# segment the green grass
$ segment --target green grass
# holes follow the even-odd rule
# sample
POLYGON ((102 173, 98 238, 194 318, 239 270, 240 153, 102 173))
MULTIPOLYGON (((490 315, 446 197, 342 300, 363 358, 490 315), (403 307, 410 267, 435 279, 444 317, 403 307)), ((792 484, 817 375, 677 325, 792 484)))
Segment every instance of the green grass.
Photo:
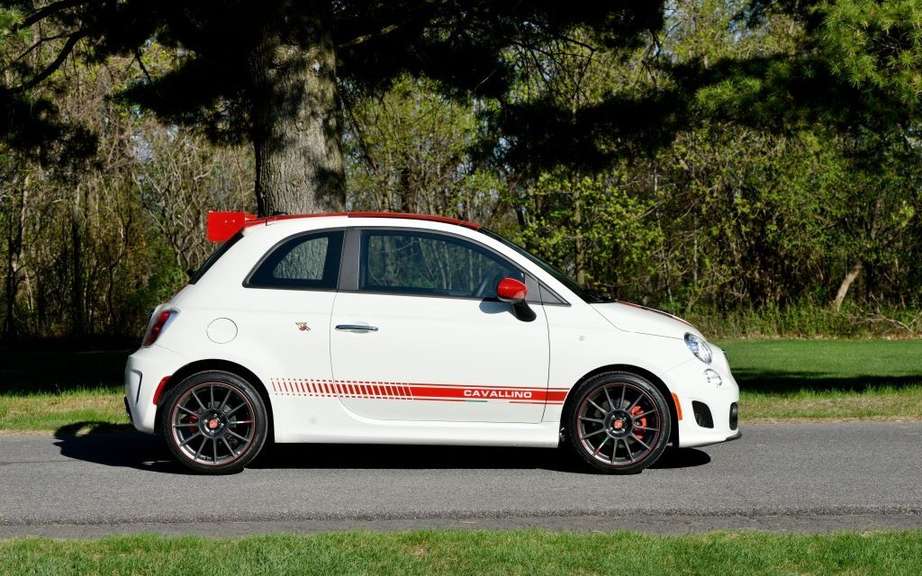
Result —
POLYGON ((237 539, 143 536, 82 540, 19 539, 0 542, 0 574, 21 576, 78 574, 215 576, 311 574, 480 575, 608 574, 735 575, 843 574, 854 575, 917 575, 922 573, 922 531, 894 533, 803 535, 777 535, 760 533, 653 536, 630 533, 580 534, 533 531, 477 532, 443 531, 406 533, 338 533, 307 536, 275 535, 237 539))
POLYGON ((31 394, 13 393, 0 393, 0 431, 14 432, 19 431, 53 431, 79 422, 90 423, 89 427, 105 424, 128 424, 122 398, 124 392, 119 388, 86 389, 66 390, 59 393, 41 392, 31 394))
POLYGON ((727 352, 735 376, 741 387, 741 412, 745 420, 772 419, 922 419, 922 340, 745 340, 720 343, 727 352))
MULTIPOLYGON (((734 340, 720 343, 727 352, 735 375, 742 388, 741 409, 743 421, 794 419, 922 419, 922 340, 734 340)), ((71 351, 10 355, 10 362, 0 369, 0 431, 52 431, 79 423, 89 427, 99 424, 126 424, 120 382, 126 352, 76 353, 71 351)))

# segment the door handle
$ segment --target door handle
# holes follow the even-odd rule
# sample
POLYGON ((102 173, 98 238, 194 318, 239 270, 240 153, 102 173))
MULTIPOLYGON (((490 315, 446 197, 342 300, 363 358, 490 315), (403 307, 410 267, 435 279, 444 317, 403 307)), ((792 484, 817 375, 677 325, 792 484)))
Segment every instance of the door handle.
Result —
POLYGON ((377 332, 379 327, 363 324, 340 324, 335 326, 336 330, 348 331, 357 332, 377 332))

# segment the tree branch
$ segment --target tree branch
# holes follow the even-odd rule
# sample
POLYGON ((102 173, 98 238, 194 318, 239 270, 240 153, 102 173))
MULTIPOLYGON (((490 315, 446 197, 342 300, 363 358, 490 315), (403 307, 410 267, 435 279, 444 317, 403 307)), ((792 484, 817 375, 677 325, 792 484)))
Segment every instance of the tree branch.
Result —
POLYGON ((34 87, 38 84, 46 79, 57 70, 65 61, 79 41, 88 35, 88 31, 80 30, 69 36, 57 57, 39 73, 28 81, 15 89, 16 92, 26 91, 34 87))
POLYGON ((46 18, 70 8, 72 8, 88 2, 90 0, 60 0, 32 12, 28 15, 19 23, 15 26, 14 30, 17 31, 24 29, 46 18))

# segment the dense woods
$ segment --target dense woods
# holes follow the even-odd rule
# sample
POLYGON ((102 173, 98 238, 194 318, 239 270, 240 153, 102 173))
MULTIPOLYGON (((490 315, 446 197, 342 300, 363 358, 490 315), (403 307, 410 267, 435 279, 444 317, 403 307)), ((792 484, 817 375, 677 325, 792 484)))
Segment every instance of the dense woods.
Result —
POLYGON ((754 325, 767 315, 847 332, 863 325, 907 335, 922 329, 922 187, 922 0, 767 2, 756 0, 681 0, 629 3, 603 10, 591 2, 537 3, 525 10, 481 1, 460 9, 453 3, 222 3, 71 2, 0 2, 0 324, 4 338, 138 334, 151 308, 171 295, 213 247, 205 241, 204 216, 208 210, 297 211, 345 207, 435 213, 475 220, 521 243, 599 291, 699 318, 749 318, 754 325))

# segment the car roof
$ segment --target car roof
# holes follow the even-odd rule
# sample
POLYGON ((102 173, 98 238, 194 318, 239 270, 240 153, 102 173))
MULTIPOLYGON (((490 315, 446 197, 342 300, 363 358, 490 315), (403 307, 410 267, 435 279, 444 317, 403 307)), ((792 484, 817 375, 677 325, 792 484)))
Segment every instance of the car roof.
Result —
POLYGON ((444 216, 424 214, 380 211, 356 211, 304 214, 281 214, 265 217, 261 217, 241 211, 209 211, 207 218, 207 235, 209 240, 213 242, 222 242, 230 238, 238 232, 247 227, 279 221, 313 218, 330 218, 334 217, 359 218, 384 218, 434 222, 459 226, 478 231, 481 227, 479 223, 444 216))

